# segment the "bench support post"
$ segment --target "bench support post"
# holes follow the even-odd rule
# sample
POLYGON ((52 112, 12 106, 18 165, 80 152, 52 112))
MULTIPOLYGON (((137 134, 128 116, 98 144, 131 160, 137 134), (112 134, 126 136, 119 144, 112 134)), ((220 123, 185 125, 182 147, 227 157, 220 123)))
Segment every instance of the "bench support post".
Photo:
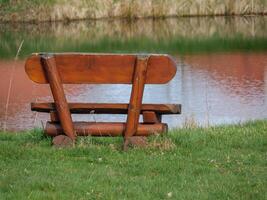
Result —
POLYGON ((63 86, 62 85, 60 76, 56 66, 55 58, 53 56, 49 55, 42 55, 41 58, 41 62, 51 89, 54 100, 57 113, 61 125, 63 129, 65 134, 74 142, 76 135, 74 131, 73 123, 68 105, 64 92, 63 86))
POLYGON ((139 119, 142 103, 143 94, 145 85, 147 69, 147 65, 149 57, 150 56, 138 56, 136 62, 134 70, 133 79, 132 89, 131 94, 128 110, 127 120, 126 124, 126 128, 124 134, 124 141, 123 150, 127 150, 129 144, 129 140, 137 131, 138 126, 139 122, 139 119))
POLYGON ((142 113, 143 117, 143 122, 146 124, 150 124, 161 123, 161 118, 163 117, 155 112, 151 111, 145 111, 142 113))
POLYGON ((52 110, 54 111, 50 111, 50 116, 51 122, 60 122, 57 112, 58 111, 52 110))

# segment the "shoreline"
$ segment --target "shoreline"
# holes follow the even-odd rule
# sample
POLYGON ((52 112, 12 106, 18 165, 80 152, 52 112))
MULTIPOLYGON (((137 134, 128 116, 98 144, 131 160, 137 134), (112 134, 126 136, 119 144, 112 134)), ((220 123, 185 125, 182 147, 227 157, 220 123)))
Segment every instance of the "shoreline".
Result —
POLYGON ((87 18, 69 19, 49 20, 38 21, 34 20, 30 20, 26 21, 20 20, 12 21, 14 20, 2 20, 0 15, 0 24, 49 24, 64 23, 69 24, 67 23, 82 22, 87 22, 85 21, 91 22, 112 21, 137 22, 135 21, 144 20, 151 20, 155 21, 160 20, 177 19, 196 18, 244 18, 263 17, 267 17, 267 12, 265 13, 256 13, 246 14, 242 15, 242 14, 221 15, 194 15, 174 16, 154 17, 153 16, 141 17, 137 18, 117 17, 113 17, 93 18, 87 18))

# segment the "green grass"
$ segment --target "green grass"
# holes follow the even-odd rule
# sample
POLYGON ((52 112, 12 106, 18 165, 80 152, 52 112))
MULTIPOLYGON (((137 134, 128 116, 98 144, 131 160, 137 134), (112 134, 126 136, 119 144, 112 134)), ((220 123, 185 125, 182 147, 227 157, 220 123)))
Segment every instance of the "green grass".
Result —
POLYGON ((50 139, 43 136, 40 130, 14 134, 10 133, 0 133, 0 199, 266 199, 267 195, 267 121, 257 121, 239 125, 231 125, 206 128, 184 129, 173 130, 168 136, 150 138, 149 147, 144 149, 133 148, 126 152, 121 152, 121 138, 80 138, 75 148, 63 149, 52 148, 50 139))

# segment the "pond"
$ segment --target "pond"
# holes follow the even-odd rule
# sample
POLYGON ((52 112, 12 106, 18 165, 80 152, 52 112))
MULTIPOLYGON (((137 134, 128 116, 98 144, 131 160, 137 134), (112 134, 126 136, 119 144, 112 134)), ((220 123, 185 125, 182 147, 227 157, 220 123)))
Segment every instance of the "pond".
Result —
MULTIPOLYGON (((167 53, 173 56, 177 63, 177 73, 174 79, 166 85, 149 85, 145 87, 144 103, 182 103, 182 115, 164 116, 163 121, 169 123, 170 127, 176 127, 198 125, 208 126, 208 125, 243 122, 249 120, 267 118, 267 17, 260 17, 227 17, 173 18, 158 20, 149 19, 132 21, 117 20, 82 21, 67 23, 15 24, 0 24, 0 129, 14 131, 41 127, 48 119, 48 114, 30 112, 30 102, 40 102, 52 100, 48 85, 36 85, 28 79, 24 71, 24 63, 27 56, 34 52, 97 52, 128 53, 167 53), (21 43, 21 50, 17 52, 21 43)), ((69 102, 128 102, 131 88, 127 85, 64 85, 69 102)), ((125 121, 125 115, 73 115, 73 119, 87 121, 125 121)))

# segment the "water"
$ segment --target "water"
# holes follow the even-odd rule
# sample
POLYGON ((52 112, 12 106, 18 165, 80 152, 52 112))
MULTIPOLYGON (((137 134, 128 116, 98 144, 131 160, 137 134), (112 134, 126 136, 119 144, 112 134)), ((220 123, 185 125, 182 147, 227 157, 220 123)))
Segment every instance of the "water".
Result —
MULTIPOLYGON (((30 129, 37 126, 41 127, 48 118, 48 114, 42 113, 35 113, 30 111, 30 102, 52 101, 51 94, 48 86, 35 84, 28 79, 24 71, 24 61, 26 56, 33 52, 47 51, 120 52, 162 52, 171 54, 176 60, 178 69, 175 78, 169 83, 165 85, 149 85, 145 87, 144 103, 182 103, 182 115, 164 116, 163 121, 168 122, 171 127, 178 127, 188 123, 196 123, 204 125, 231 123, 237 123, 250 120, 267 118, 267 17, 262 17, 238 18, 187 18, 160 20, 142 20, 132 22, 122 21, 86 21, 67 24, 58 23, 52 24, 4 24, 0 25, 0 130, 5 127, 9 130, 19 130, 30 129), (24 40, 19 59, 14 61, 17 49, 22 40, 24 40), (7 104, 10 79, 11 83, 9 100, 7 104)), ((128 102, 131 88, 127 85, 65 85, 66 94, 69 101, 76 102, 128 102)), ((112 121, 125 121, 125 115, 73 115, 75 120, 99 121, 103 120, 112 121)))

